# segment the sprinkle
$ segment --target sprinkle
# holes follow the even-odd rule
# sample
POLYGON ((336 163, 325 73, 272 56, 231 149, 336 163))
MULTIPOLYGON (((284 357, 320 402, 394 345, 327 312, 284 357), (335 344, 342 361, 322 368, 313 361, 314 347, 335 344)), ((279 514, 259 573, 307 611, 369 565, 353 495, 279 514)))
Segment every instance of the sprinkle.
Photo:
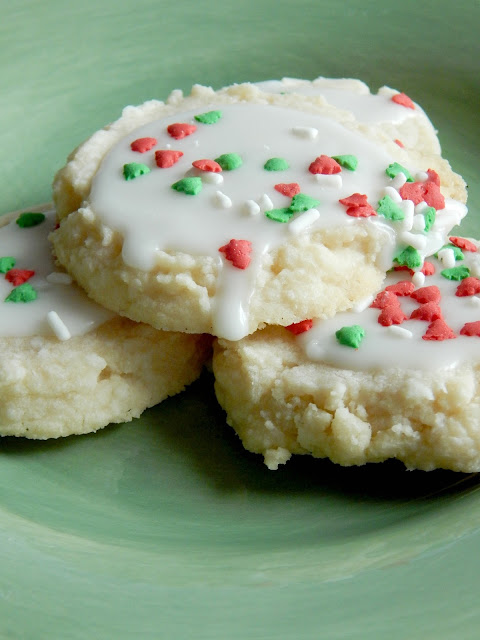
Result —
POLYGON ((55 311, 51 311, 47 313, 47 321, 50 327, 53 331, 57 338, 62 341, 65 341, 71 338, 71 334, 67 327, 55 311))
POLYGON ((425 275, 420 271, 418 271, 413 274, 412 279, 413 284, 417 287, 421 287, 424 285, 425 279, 425 275))
POLYGON ((341 166, 334 159, 326 155, 322 155, 318 157, 310 164, 309 169, 310 173, 315 174, 320 174, 329 175, 339 173, 341 170, 341 166))
POLYGON ((456 336, 452 329, 449 327, 443 319, 437 319, 432 322, 429 326, 426 332, 421 338, 425 340, 430 340, 443 341, 443 340, 456 338, 456 336))
POLYGON ((272 209, 265 212, 265 216, 270 219, 277 222, 285 223, 289 221, 294 214, 289 208, 280 208, 276 209, 272 209))
POLYGON ((220 165, 222 169, 226 171, 230 171, 241 167, 243 163, 242 159, 239 154, 233 153, 229 153, 219 156, 214 160, 220 165))
POLYGON ((220 191, 216 191, 214 196, 215 200, 216 203, 223 208, 229 208, 232 206, 232 202, 230 198, 222 192, 220 191))
POLYGON ((333 160, 339 163, 338 164, 347 169, 351 171, 355 171, 358 165, 358 158, 354 155, 347 154, 347 155, 332 156, 333 160))
POLYGON ((418 171, 415 175, 415 181, 421 182, 425 182, 428 181, 429 177, 426 171, 418 171))
POLYGON ((405 177, 407 182, 413 182, 413 178, 408 170, 397 162, 393 162, 387 167, 386 172, 387 176, 393 179, 399 174, 403 173, 405 177))
POLYGON ((411 246, 420 251, 421 250, 425 249, 427 243, 427 239, 424 235, 414 234, 408 231, 404 231, 399 234, 399 239, 401 242, 411 246))
POLYGON ((243 209, 246 214, 251 216, 256 215, 260 213, 260 206, 253 200, 248 200, 243 204, 243 209))
POLYGON ((392 292, 397 296, 410 296, 414 290, 414 286, 411 281, 405 280, 406 281, 401 281, 395 284, 387 286, 384 291, 392 292))
POLYGON ((399 206, 403 211, 405 216, 403 221, 399 221, 402 229, 409 230, 413 227, 414 209, 414 205, 412 201, 408 200, 404 200, 399 206))
POLYGON ((428 207, 427 203, 423 201, 422 201, 415 205, 415 213, 418 214, 423 214, 423 213, 428 207))
POLYGON ((460 335, 480 337, 480 321, 476 321, 474 322, 466 323, 462 328, 460 331, 460 335))
POLYGON ((292 132, 299 137, 309 139, 315 139, 318 134, 318 129, 311 127, 300 126, 292 127, 292 132))
POLYGON ((389 306, 398 306, 399 304, 398 298, 394 291, 387 291, 385 290, 378 293, 373 301, 370 306, 372 308, 384 309, 389 306))
POLYGON ((411 269, 414 269, 421 266, 423 262, 422 258, 418 251, 414 247, 408 246, 402 251, 394 257, 394 261, 401 265, 404 265, 411 269))
MULTIPOLYGON (((200 177, 202 181, 209 184, 213 184, 217 185, 223 183, 224 179, 221 173, 210 172, 206 171, 199 171, 199 175, 195 177, 200 177)), ((199 170, 194 169, 195 172, 199 170)))
POLYGON ((182 151, 176 150, 166 149, 168 150, 157 150, 155 153, 155 159, 156 165, 160 168, 169 168, 172 166, 184 155, 182 151))
POLYGON ((407 179, 404 173, 400 172, 392 179, 391 186, 398 190, 399 189, 406 183, 407 179))
POLYGON ((353 217, 368 217, 377 215, 375 211, 372 206, 368 204, 364 206, 354 207, 350 207, 346 210, 346 214, 353 217))
POLYGON ((246 240, 238 240, 232 239, 225 245, 219 248, 219 251, 225 254, 225 258, 231 262, 233 266, 242 270, 247 268, 251 260, 250 256, 252 249, 251 242, 246 240))
POLYGON ((260 211, 263 212, 269 211, 273 209, 273 203, 267 194, 263 194, 259 199, 258 202, 259 208, 260 206, 260 211))
POLYGON ((192 134, 196 131, 197 127, 193 124, 183 123, 173 123, 167 127, 167 131, 172 138, 178 139, 182 139, 192 134))
POLYGON ((297 183, 279 183, 274 186, 275 190, 284 195, 290 197, 292 197, 300 193, 300 185, 297 183))
POLYGON ((11 292, 5 299, 6 302, 16 302, 14 303, 23 302, 29 302, 35 300, 37 297, 37 293, 35 289, 27 282, 14 288, 11 292))
POLYGON ((341 327, 335 334, 337 340, 340 344, 351 347, 357 349, 360 345, 365 336, 365 331, 360 325, 356 325, 341 327))
POLYGON ((201 123, 206 124, 214 124, 220 120, 222 116, 222 112, 218 110, 214 110, 200 114, 194 116, 195 120, 201 123))
POLYGON ((72 279, 70 275, 66 273, 60 272, 52 272, 46 276, 46 281, 52 284, 56 284, 69 285, 72 283, 72 279))
POLYGON ((294 219, 289 225, 289 231, 295 234, 297 234, 301 232, 305 229, 311 226, 320 216, 319 210, 312 208, 303 213, 294 219))
POLYGON ((329 188, 340 189, 343 183, 342 176, 339 174, 332 175, 320 174, 315 174, 315 178, 317 183, 319 184, 321 188, 329 188))
POLYGON ((377 213, 381 215, 390 220, 396 221, 397 220, 403 220, 405 216, 404 212, 392 199, 389 195, 385 195, 378 203, 377 213))
POLYGON ((443 209, 445 206, 445 201, 444 196, 441 194, 439 186, 433 182, 428 181, 427 183, 417 182, 403 185, 400 190, 400 194, 404 200, 408 199, 413 201, 416 206, 421 202, 424 201, 431 207, 437 209, 443 209))
POLYGON ((147 152, 153 148, 157 144, 157 140, 152 137, 142 137, 144 138, 139 138, 133 141, 130 146, 132 150, 136 152, 143 153, 147 152))
POLYGON ((218 173, 222 171, 222 167, 218 163, 213 160, 207 159, 200 159, 192 162, 193 167, 201 171, 208 172, 218 173))
POLYGON ((366 309, 370 307, 370 306, 373 302, 373 296, 369 296, 360 300, 352 306, 352 311, 356 313, 360 313, 364 311, 366 309))
POLYGON ((404 328, 397 325, 391 325, 387 327, 387 330, 393 335, 400 338, 409 339, 413 337, 413 333, 409 330, 404 328))
POLYGON ((427 173, 429 181, 436 184, 438 187, 441 184, 439 175, 436 171, 432 169, 428 169, 426 173, 427 173))
POLYGON ((385 327, 393 324, 397 325, 403 323, 407 318, 400 306, 401 305, 387 305, 381 312, 378 318, 378 323, 385 327))
POLYGON ((454 236, 450 236, 449 239, 451 243, 463 250, 471 252, 477 252, 477 246, 472 242, 468 239, 454 236))
POLYGON ((428 181, 430 182, 425 183, 424 200, 429 206, 433 207, 437 210, 445 209, 445 197, 441 194, 439 186, 436 183, 428 181))
POLYGON ((15 286, 20 285, 28 281, 31 277, 35 275, 35 271, 22 269, 18 269, 12 268, 5 274, 5 279, 15 286))
POLYGON ((319 205, 321 202, 303 193, 299 193, 292 197, 292 200, 289 208, 293 212, 299 212, 306 211, 315 207, 319 205))
POLYGON ((188 177, 180 180, 173 184, 172 184, 171 188, 179 192, 185 193, 187 195, 197 195, 202 189, 202 182, 201 178, 195 177, 188 177))
POLYGON ((462 266, 456 266, 456 267, 445 269, 441 271, 441 275, 447 279, 452 280, 458 281, 463 280, 470 275, 470 271, 468 267, 462 266))
POLYGON ((15 258, 11 257, 1 257, 0 260, 0 273, 5 273, 7 272, 15 266, 16 262, 15 258))
POLYGON ((435 222, 436 216, 436 211, 434 207, 429 207, 427 206, 422 212, 424 219, 424 228, 425 232, 429 232, 435 222))
POLYGON ((431 322, 438 319, 442 318, 442 313, 440 308, 438 304, 434 301, 430 301, 420 305, 420 306, 411 313, 410 319, 416 319, 431 322))
POLYGON ((394 141, 399 147, 404 148, 404 146, 405 146, 401 140, 397 139, 394 140, 394 141))
POLYGON ((394 187, 390 186, 386 186, 383 190, 384 194, 385 195, 390 197, 393 202, 397 203, 397 204, 402 202, 402 199, 399 193, 394 187))
POLYGON ((401 92, 392 96, 391 100, 397 104, 398 104, 407 108, 414 109, 415 109, 415 105, 411 99, 405 93, 401 92))
POLYGON ((480 305, 480 297, 476 296, 472 296, 468 298, 469 301, 472 306, 479 307, 480 305))
POLYGON ((410 294, 411 298, 418 302, 418 303, 423 304, 430 302, 438 303, 441 298, 441 293, 439 289, 436 285, 425 286, 414 291, 410 294))
POLYGON ((455 266, 455 254, 451 249, 447 248, 442 248, 444 249, 439 250, 437 254, 438 258, 442 263, 442 264, 446 269, 450 269, 455 266))
POLYGON ((264 169, 268 171, 283 171, 289 168, 289 164, 285 159, 277 157, 268 159, 264 165, 264 169))
POLYGON ((447 244, 441 247, 441 248, 435 255, 436 258, 438 253, 438 256, 442 250, 449 250, 453 253, 455 261, 459 261, 464 260, 464 254, 463 254, 461 249, 457 246, 452 243, 453 244, 447 244))
POLYGON ((123 173, 125 180, 132 180, 142 175, 148 174, 151 170, 147 165, 133 162, 134 163, 128 163, 123 166, 123 173))
POLYGON ((347 197, 340 199, 339 202, 344 205, 348 207, 364 206, 368 204, 368 198, 366 194, 355 193, 347 197))
POLYGON ((295 335, 298 335, 305 332, 310 330, 313 326, 313 320, 307 319, 302 321, 288 325, 284 328, 286 329, 295 335))
POLYGON ((27 228, 36 226, 42 223, 45 219, 45 214, 41 213, 33 212, 26 212, 28 213, 23 213, 16 219, 16 223, 19 227, 23 228, 27 228))
POLYGON ((461 281, 461 282, 458 286, 455 294, 457 297, 461 297, 472 296, 480 293, 480 280, 475 277, 470 276, 461 281))
POLYGON ((346 213, 350 216, 357 217, 364 217, 375 216, 377 215, 375 211, 367 201, 367 197, 365 194, 355 193, 347 197, 339 200, 339 202, 347 207, 346 213))
POLYGON ((435 268, 433 264, 431 262, 425 261, 421 270, 421 271, 425 276, 429 276, 434 274, 435 272, 435 268))

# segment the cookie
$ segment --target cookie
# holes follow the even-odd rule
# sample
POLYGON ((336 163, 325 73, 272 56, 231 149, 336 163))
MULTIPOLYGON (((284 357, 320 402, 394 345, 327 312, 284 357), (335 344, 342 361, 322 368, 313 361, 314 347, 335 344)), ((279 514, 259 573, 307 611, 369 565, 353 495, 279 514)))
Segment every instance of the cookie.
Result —
POLYGON ((113 422, 125 422, 139 416, 143 410, 180 391, 197 377, 209 353, 210 337, 163 332, 119 316, 100 307, 86 296, 67 274, 55 267, 47 238, 55 223, 55 212, 34 211, 3 218, 0 231, 0 295, 2 310, 0 321, 0 435, 24 436, 35 440, 93 432, 113 422))
POLYGON ((461 209, 453 200, 465 200, 464 183, 437 153, 413 154, 397 145, 382 125, 362 125, 350 113, 328 104, 323 97, 266 93, 251 85, 238 85, 217 92, 197 85, 186 98, 175 92, 165 104, 155 101, 125 109, 121 118, 80 146, 54 180, 54 195, 61 226, 51 235, 58 259, 94 300, 120 314, 165 330, 209 333, 236 341, 266 324, 288 325, 307 317, 329 318, 378 289, 394 257, 413 242, 422 256, 444 244, 446 231, 459 222, 461 209), (428 202, 439 211, 434 228, 411 233, 414 203, 421 203, 426 188, 428 202), (417 185, 404 196, 399 195, 403 179, 417 185), (395 213, 391 212, 391 197, 396 198, 395 213))
POLYGON ((438 468, 477 473, 480 469, 480 258, 478 242, 452 236, 452 241, 426 262, 422 271, 397 270, 389 273, 383 290, 361 310, 340 314, 334 318, 315 323, 305 323, 290 329, 270 327, 236 343, 221 340, 216 343, 213 364, 217 397, 246 448, 263 455, 268 466, 274 470, 293 454, 308 454, 344 465, 360 465, 394 458, 402 461, 407 468, 429 470, 438 468))

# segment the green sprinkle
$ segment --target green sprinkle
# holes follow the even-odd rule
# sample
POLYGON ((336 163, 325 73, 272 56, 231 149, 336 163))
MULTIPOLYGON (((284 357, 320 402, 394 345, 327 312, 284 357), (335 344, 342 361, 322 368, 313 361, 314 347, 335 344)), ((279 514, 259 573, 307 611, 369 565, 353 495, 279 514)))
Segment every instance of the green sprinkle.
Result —
POLYGON ((408 182, 414 182, 414 181, 409 171, 404 167, 398 163, 394 162, 389 165, 386 170, 386 174, 392 179, 401 172, 406 176, 408 182))
POLYGON ((406 266, 411 269, 417 268, 422 266, 423 262, 422 258, 420 254, 414 247, 408 246, 395 257, 394 260, 396 262, 401 266, 406 266))
POLYGON ((390 196, 386 195, 380 200, 378 204, 377 213, 381 215, 390 220, 396 221, 405 219, 405 214, 403 210, 396 204, 390 196))
POLYGON ((291 203, 289 208, 291 212, 301 212, 306 211, 315 207, 321 203, 317 200, 303 193, 299 193, 292 197, 291 203))
POLYGON ((13 302, 17 303, 22 302, 26 303, 35 300, 37 297, 37 292, 29 283, 25 283, 14 288, 9 295, 5 298, 5 302, 13 302))
POLYGON ((0 260, 0 273, 6 273, 15 266, 16 262, 15 258, 11 257, 1 257, 0 260))
POLYGON ((272 209, 265 212, 266 217, 274 221, 284 223, 288 222, 295 213, 289 208, 280 208, 278 209, 272 209))
POLYGON ((458 266, 448 269, 442 270, 441 273, 442 276, 449 280, 453 280, 457 281, 462 280, 470 276, 470 268, 463 266, 458 266))
POLYGON ((222 116, 222 112, 218 110, 211 111, 200 114, 194 116, 195 120, 204 124, 215 124, 222 116))
POLYGON ((346 154, 348 155, 331 156, 335 161, 343 167, 351 171, 355 171, 358 165, 358 159, 355 155, 346 154))
MULTIPOLYGON (((455 260, 455 261, 464 260, 464 255, 460 248, 450 243, 441 247, 440 251, 444 249, 452 249, 454 254, 455 260)), ((438 252, 433 255, 437 258, 438 258, 438 252)))
POLYGON ((365 336, 365 331, 360 325, 344 326, 335 333, 337 340, 340 344, 353 348, 357 349, 359 347, 365 336))
POLYGON ((202 182, 201 178, 197 177, 188 177, 180 180, 173 184, 172 184, 171 188, 179 192, 184 193, 188 195, 197 195, 202 189, 202 182))
POLYGON ((425 232, 429 232, 433 225, 435 221, 436 217, 436 211, 434 207, 429 207, 425 209, 424 208, 423 214, 425 221, 425 226, 424 230, 425 232))
POLYGON ((123 170, 123 174, 126 180, 132 180, 142 175, 150 173, 150 169, 146 164, 132 162, 124 165, 123 170))
POLYGON ((284 159, 275 157, 268 159, 264 165, 264 169, 268 171, 283 171, 289 168, 289 163, 284 159))
POLYGON ((236 169, 242 166, 243 162, 241 156, 235 153, 229 153, 221 155, 214 160, 221 166, 222 170, 228 171, 236 169))
POLYGON ((17 218, 16 223, 19 227, 24 228, 33 227, 38 225, 42 223, 45 219, 45 215, 43 213, 30 212, 26 213, 23 213, 17 218))

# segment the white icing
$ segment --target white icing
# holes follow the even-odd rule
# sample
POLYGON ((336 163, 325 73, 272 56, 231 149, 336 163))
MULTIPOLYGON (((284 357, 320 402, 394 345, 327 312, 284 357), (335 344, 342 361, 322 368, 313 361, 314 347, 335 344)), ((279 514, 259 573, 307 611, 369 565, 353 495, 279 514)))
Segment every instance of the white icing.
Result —
MULTIPOLYGON (((311 330, 297 337, 309 359, 346 369, 357 370, 386 369, 391 368, 432 370, 452 367, 467 361, 478 361, 480 357, 480 337, 459 335, 464 323, 480 321, 480 300, 475 296, 457 297, 455 293, 460 282, 446 279, 439 273, 445 268, 441 261, 431 257, 427 260, 434 263, 436 273, 423 279, 416 279, 417 273, 411 278, 407 271, 389 272, 383 285, 387 286, 403 280, 412 280, 417 288, 435 285, 441 290, 440 308, 446 322, 456 334, 457 338, 440 341, 422 340, 430 322, 411 318, 400 324, 385 327, 377 322, 381 309, 367 309, 337 314, 334 318, 316 322, 311 330), (343 326, 359 325, 365 329, 365 336, 358 349, 342 345, 336 339, 335 332, 343 326), (411 338, 406 340, 398 338, 411 338)), ((402 309, 408 317, 420 304, 408 296, 398 297, 402 309)), ((455 262, 455 266, 465 265, 471 269, 478 260, 478 253, 463 251, 464 260, 455 262)))
POLYGON ((102 308, 88 298, 84 292, 72 282, 71 278, 66 274, 56 272, 48 237, 55 225, 55 212, 49 212, 42 223, 34 227, 20 228, 14 220, 0 228, 0 257, 13 257, 16 261, 15 268, 35 271, 35 275, 27 281, 37 292, 37 298, 29 302, 4 302, 5 298, 10 294, 14 286, 6 280, 4 274, 0 274, 0 301, 1 306, 0 323, 0 337, 48 336, 56 335, 62 340, 67 339, 66 329, 70 337, 84 334, 112 318, 115 314, 102 308))
MULTIPOLYGON (((374 208, 389 186, 399 185, 403 178, 388 179, 384 170, 393 161, 386 152, 368 139, 328 118, 282 107, 241 103, 221 107, 222 118, 212 125, 197 123, 194 118, 198 110, 178 114, 148 124, 130 133, 107 154, 93 181, 89 202, 102 224, 123 234, 123 259, 130 266, 143 270, 153 269, 157 251, 170 250, 219 258, 218 250, 232 239, 252 241, 253 258, 249 267, 241 273, 222 257, 219 290, 214 301, 214 333, 232 340, 240 339, 248 333, 248 308, 261 255, 288 240, 289 225, 268 220, 262 213, 273 208, 289 207, 291 199, 274 190, 274 184, 295 182, 301 185, 301 192, 319 200, 319 216, 304 228, 309 230, 344 226, 350 224, 376 225, 386 234, 382 266, 388 267, 396 250, 395 233, 404 226, 386 221, 382 216, 359 220, 346 215, 346 209, 338 200, 356 193, 366 194, 374 208), (132 151, 130 145, 133 140, 147 136, 157 138, 157 149, 164 149, 172 140, 167 131, 167 126, 176 122, 196 123, 197 132, 171 144, 184 154, 174 166, 159 170, 154 161, 154 149, 144 155, 132 151), (324 181, 308 171, 309 166, 319 155, 336 156, 347 154, 356 155, 359 161, 356 171, 342 170, 341 175, 321 176, 329 181, 327 189, 324 181), (220 173, 192 172, 192 161, 206 158, 214 159, 225 153, 238 153, 244 162, 240 168, 220 173), (201 178, 203 187, 198 195, 192 196, 172 190, 172 184, 191 174, 201 178), (124 180, 122 166, 131 162, 140 162, 149 166, 151 172, 132 180, 124 180), (264 163, 272 157, 283 158, 290 164, 287 170, 275 172, 264 170, 264 163), (210 182, 212 176, 220 176, 223 181, 221 193, 210 182), (299 136, 294 131, 307 131, 318 130, 318 136, 299 136)), ((436 226, 416 243, 425 246, 421 253, 428 255, 442 246, 451 222, 466 212, 452 205, 450 215, 438 211, 436 226)), ((413 203, 403 203, 411 229, 413 218, 413 203)), ((204 110, 216 110, 214 104, 204 110)))

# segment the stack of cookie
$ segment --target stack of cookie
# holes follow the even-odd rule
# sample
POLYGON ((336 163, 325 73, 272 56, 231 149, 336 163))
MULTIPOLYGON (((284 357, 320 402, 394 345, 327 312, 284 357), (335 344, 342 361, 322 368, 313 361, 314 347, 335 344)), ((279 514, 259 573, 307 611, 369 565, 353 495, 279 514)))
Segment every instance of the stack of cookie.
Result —
MULTIPOLYGON (((144 373, 136 383, 143 389, 149 373, 165 362, 176 383, 173 390, 152 378, 147 382, 162 389, 158 399, 179 390, 197 376, 213 335, 216 396, 247 449, 263 454, 268 468, 275 469, 294 453, 310 454, 347 465, 398 458, 411 468, 447 468, 468 471, 480 469, 480 438, 475 438, 477 408, 476 375, 480 284, 475 243, 449 234, 466 214, 464 182, 442 157, 436 133, 424 112, 405 95, 385 87, 373 96, 361 81, 319 79, 313 82, 288 80, 260 85, 237 85, 217 91, 196 85, 188 97, 175 90, 166 103, 155 101, 124 109, 120 119, 97 133, 75 150, 53 183, 58 227, 50 236, 58 263, 95 303, 116 315, 93 330, 100 342, 113 333, 123 348, 127 343, 121 331, 149 333, 160 349, 127 347, 138 358, 124 373, 119 353, 97 373, 97 385, 118 375, 126 385, 132 383, 138 368, 144 373), (178 347, 163 346, 173 335, 178 347)), ((58 344, 65 350, 77 337, 58 344)))

